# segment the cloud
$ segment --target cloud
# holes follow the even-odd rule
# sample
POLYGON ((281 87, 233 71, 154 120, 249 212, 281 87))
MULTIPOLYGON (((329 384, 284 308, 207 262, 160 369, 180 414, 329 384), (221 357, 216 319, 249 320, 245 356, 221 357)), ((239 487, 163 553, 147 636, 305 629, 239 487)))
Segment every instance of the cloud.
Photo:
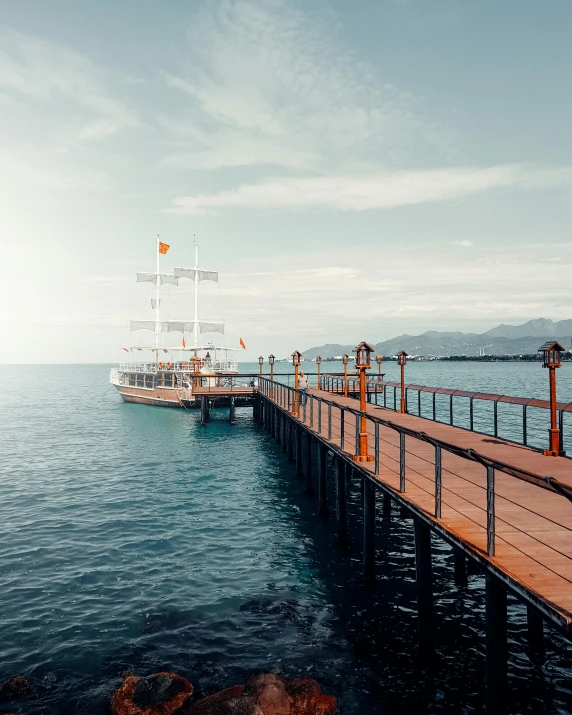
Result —
POLYGON ((417 100, 409 94, 383 82, 375 71, 345 48, 334 20, 321 9, 301 11, 285 0, 224 0, 210 5, 194 17, 189 35, 189 57, 177 73, 165 73, 165 84, 180 95, 184 109, 177 115, 161 116, 160 121, 175 140, 177 149, 164 158, 167 163, 201 169, 214 169, 226 166, 275 166, 306 171, 330 168, 342 164, 382 158, 386 161, 396 161, 410 155, 412 145, 419 151, 428 146, 440 150, 448 144, 447 133, 426 118, 417 100))
POLYGON ((0 35, 1 48, 0 55, 0 88, 7 97, 32 104, 42 104, 42 118, 45 127, 49 125, 47 107, 51 106, 52 111, 61 119, 65 114, 64 125, 72 129, 69 139, 79 141, 105 138, 127 128, 137 126, 140 121, 106 88, 112 77, 82 55, 59 45, 37 38, 6 29, 0 35), (78 108, 82 110, 79 120, 69 118, 76 115, 78 108), (70 113, 68 103, 77 109, 70 113))
POLYGON ((473 242, 469 240, 460 240, 458 241, 451 241, 451 245, 456 245, 462 247, 470 247, 475 246, 473 242))
POLYGON ((291 178, 278 178, 242 185, 234 189, 208 194, 175 198, 169 212, 190 215, 212 212, 223 208, 267 210, 299 210, 319 208, 333 210, 358 211, 395 208, 410 205, 456 200, 503 187, 537 188, 572 182, 572 168, 556 168, 553 172, 524 165, 502 165, 488 168, 469 167, 407 171, 380 171, 360 176, 330 176, 291 178))

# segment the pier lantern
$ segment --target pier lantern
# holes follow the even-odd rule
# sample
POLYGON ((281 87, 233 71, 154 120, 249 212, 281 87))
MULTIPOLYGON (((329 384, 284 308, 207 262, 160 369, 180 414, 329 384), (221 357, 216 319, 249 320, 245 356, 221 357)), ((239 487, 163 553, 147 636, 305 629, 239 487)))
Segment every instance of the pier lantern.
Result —
POLYGON ((557 341, 548 341, 538 349, 543 358, 543 368, 549 368, 550 402, 550 411, 551 425, 549 431, 549 449, 543 451, 545 456, 565 456, 565 452, 561 451, 560 438, 560 430, 557 423, 556 375, 555 370, 561 367, 561 354, 565 350, 557 341))
POLYGON ((378 367, 378 375, 382 376, 381 375, 381 368, 383 359, 383 355, 377 355, 376 358, 375 357, 378 367))
POLYGON ((404 369, 407 362, 408 354, 402 350, 397 355, 397 362, 401 369, 401 396, 400 413, 407 413, 407 403, 405 389, 405 384, 404 369))
POLYGON ((348 397, 348 383, 347 370, 347 366, 349 362, 349 358, 348 354, 344 354, 342 357, 342 361, 344 368, 344 383, 343 381, 344 389, 344 397, 348 397))
POLYGON ((361 370, 370 369, 371 365, 371 353, 373 352, 373 348, 367 343, 364 341, 353 350, 356 352, 356 369, 361 370))
POLYGON ((315 360, 317 365, 317 372, 318 370, 317 377, 317 381, 318 389, 321 389, 321 364, 322 360, 321 356, 317 356, 315 360))
POLYGON ((355 359, 356 367, 359 372, 360 396, 360 410, 362 414, 360 418, 359 443, 358 453, 353 457, 353 461, 364 462, 374 461, 374 456, 368 455, 367 420, 365 416, 366 408, 366 370, 371 369, 371 354, 374 350, 367 342, 363 341, 353 350, 356 354, 355 359))
POLYGON ((292 363, 295 369, 294 399, 294 408, 291 414, 298 417, 299 407, 299 400, 298 387, 299 383, 298 372, 301 361, 302 356, 301 352, 297 350, 292 353, 292 363))
POLYGON ((263 356, 259 356, 258 360, 259 362, 259 373, 262 378, 262 376, 263 364, 264 360, 263 356))

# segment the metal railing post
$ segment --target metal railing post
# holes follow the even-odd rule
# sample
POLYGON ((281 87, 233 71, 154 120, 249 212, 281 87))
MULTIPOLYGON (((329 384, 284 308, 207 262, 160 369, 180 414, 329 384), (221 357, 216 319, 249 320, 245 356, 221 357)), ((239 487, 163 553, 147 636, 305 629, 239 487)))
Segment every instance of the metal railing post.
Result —
POLYGON ((432 399, 432 408, 433 418, 432 416, 433 421, 437 421, 436 418, 436 392, 433 392, 432 399))
POLYGON ((436 446, 435 449, 435 517, 439 519, 441 518, 442 497, 442 450, 440 446, 436 446))
POLYGON ((524 403, 523 408, 522 429, 523 441, 523 445, 527 446, 527 405, 525 404, 524 403))
POLYGON ((400 432, 400 492, 405 492, 405 434, 402 432, 400 432))
POLYGON ((322 398, 318 398, 318 434, 321 434, 322 428, 322 398))
POLYGON ((469 408, 470 414, 470 430, 473 431, 474 427, 474 398, 470 396, 470 410, 469 408))
POLYGON ((374 472, 377 476, 379 473, 379 423, 375 421, 374 428, 374 472))
POLYGON ((450 397, 449 414, 450 418, 450 425, 453 425, 453 396, 452 394, 448 397, 450 397))
POLYGON ((421 417, 421 390, 418 390, 418 416, 421 417))
POLYGON ((487 466, 487 552, 489 556, 495 556, 495 469, 491 466, 487 466))
POLYGON ((494 400, 494 436, 498 438, 498 400, 494 400))
POLYGON ((310 401, 310 427, 312 430, 313 426, 313 400, 314 400, 313 396, 309 395, 310 401))
POLYGON ((340 407, 340 447, 343 451, 344 448, 345 434, 345 409, 342 407, 340 407))
POLYGON ((328 441, 331 441, 332 437, 332 407, 331 403, 329 404, 328 405, 328 441))

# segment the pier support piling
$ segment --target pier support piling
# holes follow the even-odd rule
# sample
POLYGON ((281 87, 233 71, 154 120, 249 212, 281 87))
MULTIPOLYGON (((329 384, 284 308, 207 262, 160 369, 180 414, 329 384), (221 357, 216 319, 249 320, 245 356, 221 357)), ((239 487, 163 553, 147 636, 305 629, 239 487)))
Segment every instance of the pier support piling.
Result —
POLYGON ((318 483, 319 505, 319 514, 322 516, 327 516, 328 512, 327 501, 327 457, 328 451, 326 445, 319 441, 318 446, 318 483))
POLYGON ((312 479, 312 436, 307 432, 305 441, 306 445, 305 456, 305 466, 304 470, 305 478, 305 488, 304 493, 308 495, 313 495, 314 491, 312 479))
POLYGON ((375 577, 375 528, 376 506, 376 498, 375 487, 365 476, 363 479, 363 571, 364 579, 372 581, 375 577))
POLYGON ((302 431, 294 422, 293 425, 294 436, 295 446, 296 473, 296 474, 301 476, 303 473, 302 446, 302 431))
POLYGON ((208 396, 202 394, 201 399, 201 406, 200 410, 201 418, 201 425, 205 425, 209 418, 208 396))
POLYGON ((231 425, 237 424, 236 423, 235 406, 235 398, 231 396, 230 400, 229 413, 229 420, 231 425))
POLYGON ((281 413, 280 421, 281 435, 281 439, 280 443, 282 452, 287 452, 288 448, 287 441, 287 419, 283 413, 281 413))
POLYGON ((287 453, 287 457, 288 461, 294 461, 294 433, 293 435, 294 426, 292 420, 289 418, 287 418, 286 425, 286 435, 287 453))
POLYGON ((533 661, 540 664, 544 662, 546 654, 545 650, 544 633, 544 628, 543 619, 539 612, 531 605, 527 605, 527 624, 529 657, 533 661))
POLYGON ((433 589, 430 528, 422 521, 414 518, 415 555, 417 590, 418 619, 420 643, 422 650, 426 652, 431 648, 433 637, 433 589))
POLYGON ((337 532, 338 542, 340 546, 346 546, 348 542, 347 515, 347 469, 345 461, 337 456, 335 462, 336 486, 336 504, 337 532))
POLYGON ((499 579, 487 572, 485 579, 486 586, 485 605, 486 610, 485 619, 486 653, 486 709, 487 715, 503 715, 506 711, 507 659, 507 593, 499 579))
POLYGON ((382 515, 384 521, 389 520, 391 516, 391 499, 388 494, 383 494, 383 500, 382 515))

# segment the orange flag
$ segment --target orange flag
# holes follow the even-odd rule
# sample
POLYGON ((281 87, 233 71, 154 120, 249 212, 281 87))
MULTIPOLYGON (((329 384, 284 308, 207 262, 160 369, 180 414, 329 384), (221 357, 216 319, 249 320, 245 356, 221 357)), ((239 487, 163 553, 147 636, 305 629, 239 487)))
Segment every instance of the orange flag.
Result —
POLYGON ((184 337, 183 335, 182 342, 182 347, 185 348, 186 346, 186 342, 184 337))
POLYGON ((168 251, 170 247, 171 246, 167 244, 162 242, 159 242, 159 253, 163 254, 167 254, 168 251))
POLYGON ((242 348, 245 349, 246 349, 246 346, 243 340, 242 339, 241 337, 239 343, 242 348))

